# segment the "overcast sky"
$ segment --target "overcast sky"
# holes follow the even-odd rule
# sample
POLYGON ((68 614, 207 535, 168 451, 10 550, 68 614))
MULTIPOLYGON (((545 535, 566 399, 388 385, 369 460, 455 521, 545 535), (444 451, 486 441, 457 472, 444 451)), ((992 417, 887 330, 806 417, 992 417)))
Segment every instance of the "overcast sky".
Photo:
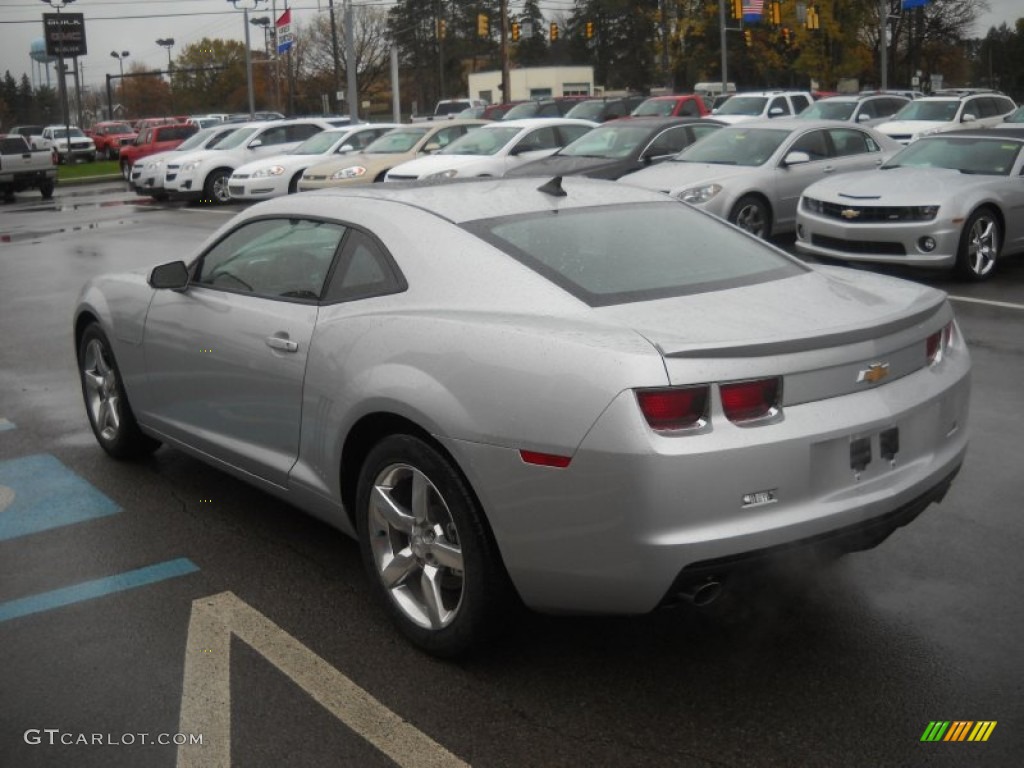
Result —
MULTIPOLYGON (((67 11, 85 15, 88 55, 81 58, 84 83, 100 86, 105 84, 105 74, 119 74, 119 61, 109 55, 112 50, 130 52, 125 61, 126 72, 133 63, 142 63, 149 69, 166 69, 168 53, 154 42, 159 38, 172 38, 177 42, 171 54, 177 56, 181 46, 199 41, 205 37, 243 40, 243 11, 234 9, 230 0, 76 0, 65 7, 67 11)), ((0 0, 0 75, 8 70, 18 79, 24 72, 32 76, 33 65, 29 57, 31 41, 42 37, 42 13, 55 11, 44 0, 0 0)), ((992 10, 982 15, 975 33, 983 36, 988 28, 1004 22, 1011 26, 1024 14, 1022 0, 988 0, 992 10)), ((291 0, 293 22, 304 22, 327 10, 329 0, 291 0)), ((572 0, 540 0, 541 9, 547 16, 563 15, 572 9, 572 0)), ((272 15, 272 0, 262 0, 251 16, 272 15)), ((390 6, 395 0, 353 0, 355 5, 390 6)), ((252 46, 256 48, 262 45, 263 30, 251 26, 252 46)), ((239 0, 239 6, 255 6, 257 0, 239 0)), ((275 0, 278 14, 284 10, 285 0, 275 0)), ((334 0, 339 20, 343 0, 334 0)))

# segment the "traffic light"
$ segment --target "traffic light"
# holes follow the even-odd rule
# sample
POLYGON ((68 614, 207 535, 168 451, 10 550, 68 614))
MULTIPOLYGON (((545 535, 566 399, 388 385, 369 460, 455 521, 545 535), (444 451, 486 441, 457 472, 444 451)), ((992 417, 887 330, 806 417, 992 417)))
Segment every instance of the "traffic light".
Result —
POLYGON ((752 30, 746 28, 743 32, 744 40, 745 44, 748 48, 752 46, 752 30))
POLYGON ((732 18, 738 20, 743 19, 743 0, 732 0, 732 18))
POLYGON ((477 33, 479 37, 488 37, 490 32, 489 27, 489 17, 485 14, 477 14, 477 33))
POLYGON ((594 35, 594 23, 591 21, 586 21, 584 31, 586 39, 592 39, 594 35))
POLYGON ((780 0, 773 0, 770 4, 770 23, 774 26, 779 26, 781 23, 781 4, 780 0))
POLYGON ((785 47, 789 47, 791 43, 791 30, 787 27, 783 27, 781 31, 783 43, 784 43, 785 47))
POLYGON ((518 42, 520 39, 520 24, 517 22, 512 22, 511 27, 511 40, 514 42, 518 42))
POLYGON ((558 24, 555 22, 551 22, 550 27, 550 41, 552 42, 557 41, 559 33, 558 24))
POLYGON ((446 38, 446 21, 443 19, 439 19, 437 22, 437 37, 439 40, 446 38))

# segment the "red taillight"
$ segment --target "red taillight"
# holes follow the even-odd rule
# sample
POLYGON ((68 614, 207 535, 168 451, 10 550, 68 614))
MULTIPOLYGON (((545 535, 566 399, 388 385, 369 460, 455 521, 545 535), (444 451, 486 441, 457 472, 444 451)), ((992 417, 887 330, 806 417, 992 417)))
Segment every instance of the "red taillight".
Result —
POLYGON ((780 379, 776 377, 766 379, 722 384, 720 388, 723 410, 730 421, 737 422, 749 421, 763 418, 772 414, 778 404, 780 379))
POLYGON ((950 346, 952 341, 954 323, 952 321, 938 331, 928 336, 926 340, 926 354, 928 363, 933 364, 941 360, 944 353, 950 346))
POLYGON ((638 403, 643 414, 649 425, 655 430, 673 430, 691 428, 700 424, 706 415, 709 389, 707 385, 693 387, 641 390, 636 392, 638 403))
POLYGON ((524 450, 519 451, 522 460, 526 463, 557 468, 565 468, 571 463, 571 457, 553 454, 524 450))

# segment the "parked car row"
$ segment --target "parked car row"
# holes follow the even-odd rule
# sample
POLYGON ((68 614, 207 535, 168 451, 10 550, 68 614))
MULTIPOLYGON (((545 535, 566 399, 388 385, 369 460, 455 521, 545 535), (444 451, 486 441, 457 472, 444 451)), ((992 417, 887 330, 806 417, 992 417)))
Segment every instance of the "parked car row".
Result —
MULTIPOLYGON (((985 279, 992 274, 999 256, 1022 248, 1016 233, 1013 195, 958 198, 970 208, 961 215, 920 221, 913 246, 899 238, 872 251, 872 244, 886 242, 875 230, 867 241, 863 225, 881 214, 865 214, 856 221, 821 220, 817 203, 841 204, 824 193, 819 201, 816 184, 828 179, 825 190, 846 190, 842 180, 857 178, 859 186, 883 188, 878 172, 900 167, 904 145, 867 124, 908 101, 897 95, 866 94, 818 101, 811 109, 834 103, 839 120, 815 119, 810 115, 743 120, 730 124, 723 118, 645 117, 598 122, 561 118, 528 118, 513 120, 450 119, 405 125, 375 124, 335 127, 316 120, 219 125, 177 151, 164 153, 132 170, 131 182, 137 193, 160 199, 257 201, 296 192, 380 182, 430 182, 477 177, 586 175, 649 188, 705 210, 762 239, 796 231, 798 249, 822 258, 900 263, 917 266, 956 267, 966 278, 985 279), (988 207, 995 225, 970 220, 976 210, 988 207), (965 222, 980 229, 968 243, 965 222), (928 234, 922 230, 941 225, 946 229, 928 234), (311 137, 302 144, 296 138, 304 132, 311 137)), ((974 174, 970 188, 990 189, 993 174, 1014 177, 1011 141, 990 161, 983 158, 987 133, 951 139, 945 164, 933 159, 952 195, 968 185, 954 177, 974 174)), ((771 103, 781 95, 790 107, 801 102, 791 92, 756 95, 762 103, 743 106, 743 111, 783 109, 771 103)), ((933 195, 919 204, 923 211, 952 209, 933 195)), ((847 219, 855 216, 856 204, 839 209, 847 219)), ((856 198, 859 193, 842 191, 833 193, 856 198)), ((886 183, 902 175, 889 173, 886 183)), ((1010 136, 1009 126, 997 135, 1010 136)))

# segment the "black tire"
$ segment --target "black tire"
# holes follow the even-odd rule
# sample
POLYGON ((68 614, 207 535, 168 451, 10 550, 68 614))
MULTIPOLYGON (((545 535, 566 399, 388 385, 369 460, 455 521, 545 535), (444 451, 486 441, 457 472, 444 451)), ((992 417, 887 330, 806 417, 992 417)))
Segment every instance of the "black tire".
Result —
POLYGON ((161 190, 159 191, 153 191, 148 194, 153 199, 158 202, 164 202, 168 200, 169 196, 167 192, 161 190))
POLYGON ((207 176, 203 189, 204 200, 219 205, 225 204, 231 201, 231 196, 228 187, 231 171, 226 169, 216 169, 207 176))
POLYGON ((130 181, 132 165, 125 161, 120 162, 121 175, 125 181, 130 181))
POLYGON ((124 460, 138 459, 149 455, 160 446, 160 442, 142 433, 137 424, 124 389, 120 372, 106 336, 98 324, 92 323, 86 327, 79 342, 78 353, 78 366, 84 401, 92 430, 100 446, 113 458, 124 460))
POLYGON ((769 239, 771 235, 772 221, 771 211, 764 199, 756 195, 745 195, 736 202, 729 214, 728 221, 749 233, 765 240, 769 239))
POLYGON ((55 180, 47 179, 39 183, 39 190, 43 199, 50 199, 53 197, 55 189, 55 180))
POLYGON ((501 624, 515 607, 511 586, 477 500, 460 472, 435 447, 412 435, 398 434, 384 438, 370 452, 360 470, 356 507, 361 553, 375 594, 403 634, 424 651, 442 658, 459 657, 480 646, 501 624), (412 502, 413 481, 426 481, 425 490, 418 510, 412 502), (384 493, 390 504, 374 503, 384 493), (394 580, 385 584, 385 574, 394 580), (404 516, 394 509, 409 511, 404 516))
POLYGON ((957 253, 956 270, 963 279, 974 282, 979 282, 990 278, 996 270, 1001 251, 1003 230, 998 217, 993 209, 982 206, 969 217, 962 230, 957 253))

